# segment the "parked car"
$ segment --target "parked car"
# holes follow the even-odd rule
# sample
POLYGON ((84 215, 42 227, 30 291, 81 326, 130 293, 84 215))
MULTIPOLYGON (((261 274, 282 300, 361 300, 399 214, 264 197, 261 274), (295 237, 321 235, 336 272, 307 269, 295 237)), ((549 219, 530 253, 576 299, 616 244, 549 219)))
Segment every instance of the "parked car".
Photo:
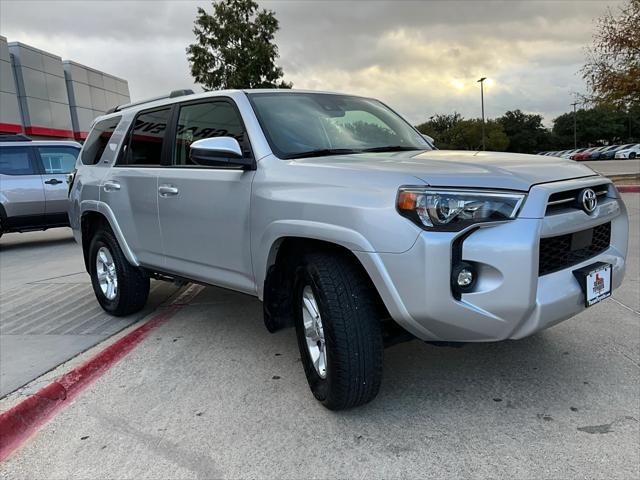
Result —
POLYGON ((640 156, 640 144, 630 144, 623 146, 615 152, 615 159, 634 159, 640 156))
POLYGON ((28 137, 21 135, 0 135, 0 234, 11 232, 21 232, 68 226, 68 175, 74 167, 81 145, 73 141, 33 141, 28 137))
POLYGON ((575 156, 585 151, 587 149, 585 148, 580 148, 575 150, 567 157, 572 160, 575 160, 575 156))
POLYGON ((116 316, 140 311, 148 298, 149 278, 188 280, 224 287, 258 297, 264 304, 264 322, 269 331, 295 326, 302 364, 313 395, 329 409, 349 408, 373 400, 381 385, 384 347, 412 337, 431 342, 484 342, 523 338, 567 319, 609 296, 623 280, 628 238, 628 220, 624 204, 611 181, 583 165, 562 159, 507 153, 433 150, 416 129, 378 100, 354 96, 280 89, 212 92, 168 98, 122 107, 96 120, 82 150, 70 192, 70 221, 100 306, 116 316))
POLYGON ((623 150, 633 146, 632 142, 631 144, 625 145, 616 145, 612 148, 601 153, 600 156, 599 160, 612 160, 616 158, 616 154, 619 150, 623 150))
POLYGON ((602 146, 598 148, 597 148, 589 154, 588 158, 584 159, 587 160, 592 161, 600 159, 602 153, 610 149, 615 148, 617 147, 615 146, 602 146))
POLYGON ((576 161, 584 161, 589 159, 591 153, 600 147, 592 147, 590 148, 585 149, 581 152, 577 153, 572 156, 572 159, 576 161))

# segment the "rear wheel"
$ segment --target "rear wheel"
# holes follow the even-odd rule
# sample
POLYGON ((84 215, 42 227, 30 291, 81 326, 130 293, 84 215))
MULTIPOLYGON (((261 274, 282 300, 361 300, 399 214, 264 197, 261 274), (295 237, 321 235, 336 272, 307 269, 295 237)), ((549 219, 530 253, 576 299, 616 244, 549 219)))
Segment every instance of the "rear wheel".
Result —
POLYGON ((637 152, 631 152, 629 155, 629 159, 635 159, 637 154, 635 153, 637 152))
POLYGON ((89 262, 92 284, 97 300, 105 311, 116 316, 123 316, 135 313, 141 310, 147 301, 150 284, 148 276, 141 270, 128 262, 112 232, 106 229, 100 229, 94 236, 91 242, 89 254, 89 262))
POLYGON ((379 316, 376 294, 368 278, 352 260, 343 255, 319 253, 306 255, 296 273, 295 292, 296 331, 302 362, 309 385, 315 397, 329 409, 338 410, 357 406, 371 401, 378 393, 382 377, 383 349, 381 322, 379 316))

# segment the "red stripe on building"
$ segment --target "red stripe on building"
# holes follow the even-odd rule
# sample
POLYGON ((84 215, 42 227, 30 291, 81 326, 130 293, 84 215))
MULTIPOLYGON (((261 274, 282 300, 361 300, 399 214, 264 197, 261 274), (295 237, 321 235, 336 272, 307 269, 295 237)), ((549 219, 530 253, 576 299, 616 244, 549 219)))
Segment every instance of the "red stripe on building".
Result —
POLYGON ((83 140, 87 138, 88 134, 89 133, 84 131, 80 131, 78 132, 74 132, 74 135, 75 139, 79 140, 83 140))
POLYGON ((4 123, 0 123, 0 132, 7 133, 21 133, 23 132, 23 128, 21 125, 15 124, 4 123))
POLYGON ((27 135, 46 136, 56 137, 73 138, 74 136, 73 131, 69 130, 57 129, 45 127, 33 126, 25 127, 25 131, 27 135))

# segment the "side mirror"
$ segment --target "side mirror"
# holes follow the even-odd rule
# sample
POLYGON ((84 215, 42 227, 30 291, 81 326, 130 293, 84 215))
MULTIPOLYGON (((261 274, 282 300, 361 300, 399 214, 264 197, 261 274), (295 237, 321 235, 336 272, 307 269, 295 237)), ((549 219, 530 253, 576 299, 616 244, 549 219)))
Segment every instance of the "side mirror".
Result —
POLYGON ((254 164, 252 159, 244 157, 242 150, 237 140, 232 137, 213 137, 194 141, 190 147, 190 156, 193 162, 199 165, 212 166, 238 166, 246 168, 253 167, 254 164))
POLYGON ((435 142, 433 138, 430 136, 425 134, 421 134, 421 135, 426 142, 434 149, 438 149, 435 146, 435 142))

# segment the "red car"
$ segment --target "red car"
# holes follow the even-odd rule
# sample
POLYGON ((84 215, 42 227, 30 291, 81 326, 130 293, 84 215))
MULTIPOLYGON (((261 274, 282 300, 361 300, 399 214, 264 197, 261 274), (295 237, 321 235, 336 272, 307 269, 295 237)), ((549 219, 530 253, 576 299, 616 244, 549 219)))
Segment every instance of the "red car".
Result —
POLYGON ((584 161, 589 159, 591 153, 601 147, 593 147, 585 150, 573 156, 573 160, 580 161, 584 161))

